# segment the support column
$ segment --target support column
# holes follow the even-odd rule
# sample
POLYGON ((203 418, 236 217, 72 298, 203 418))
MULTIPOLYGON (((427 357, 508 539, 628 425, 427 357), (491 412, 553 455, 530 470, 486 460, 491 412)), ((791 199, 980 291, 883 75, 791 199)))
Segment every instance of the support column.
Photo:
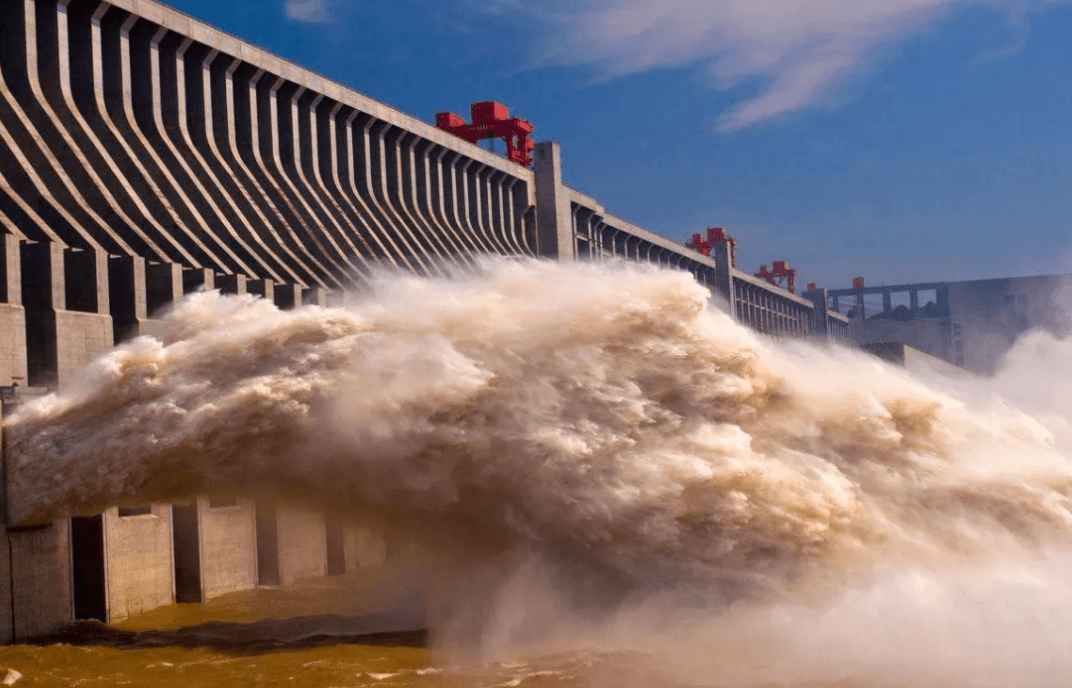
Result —
POLYGON ((72 590, 69 521, 62 520, 38 526, 7 527, 5 548, 10 551, 12 629, 13 640, 20 641, 43 636, 58 631, 71 622, 74 616, 72 590))
POLYGON ((269 279, 256 279, 248 282, 247 287, 249 293, 260 297, 266 300, 274 302, 275 299, 274 294, 274 282, 269 279))
POLYGON ((139 256, 114 256, 109 259, 109 280, 114 339, 118 343, 139 335, 148 316, 146 290, 146 266, 143 258, 139 256))
POLYGON ((803 293, 802 296, 812 302, 814 305, 812 312, 812 333, 814 337, 825 339, 829 338, 828 294, 826 289, 815 289, 803 293))
POLYGON ((728 313, 736 319, 737 313, 735 292, 731 254, 731 243, 727 241, 716 241, 712 247, 709 257, 716 262, 715 273, 715 291, 725 299, 728 305, 728 313))
POLYGON ((28 383, 26 332, 26 319, 22 299, 20 248, 18 238, 11 234, 0 234, 0 386, 9 386, 15 383, 25 387, 28 383))
POLYGON ((146 265, 146 282, 147 310, 150 317, 158 317, 158 311, 173 305, 183 298, 183 280, 182 265, 170 263, 160 263, 146 265))
POLYGON ((72 311, 110 315, 108 280, 107 255, 101 251, 72 249, 64 249, 63 256, 64 260, 66 309, 72 311))
POLYGON ((57 362, 57 339, 55 312, 66 308, 66 294, 64 278, 63 247, 54 243, 29 243, 21 245, 20 264, 27 325, 26 333, 28 376, 30 386, 54 386, 58 383, 57 362))
POLYGON ((557 142, 550 141, 537 143, 534 152, 534 165, 537 217, 537 254, 542 257, 562 260, 575 258, 575 253, 570 202, 561 178, 561 158, 560 147, 557 142))
POLYGON ((50 387, 64 384, 74 379, 90 360, 110 349, 114 341, 113 325, 110 315, 107 260, 102 252, 65 249, 59 243, 43 243, 23 244, 20 251, 22 285, 26 311, 28 381, 30 385, 50 387))
POLYGON ((277 307, 283 310, 289 310, 301 305, 302 301, 301 295, 303 290, 299 285, 289 284, 275 285, 274 292, 274 301, 277 307))
POLYGON ((248 291, 247 278, 245 275, 233 274, 226 274, 216 276, 216 286, 222 294, 239 295, 245 295, 248 291))
POLYGON ((211 268, 184 268, 182 275, 182 286, 184 294, 189 294, 202 289, 207 290, 212 290, 216 288, 216 283, 215 274, 211 268))

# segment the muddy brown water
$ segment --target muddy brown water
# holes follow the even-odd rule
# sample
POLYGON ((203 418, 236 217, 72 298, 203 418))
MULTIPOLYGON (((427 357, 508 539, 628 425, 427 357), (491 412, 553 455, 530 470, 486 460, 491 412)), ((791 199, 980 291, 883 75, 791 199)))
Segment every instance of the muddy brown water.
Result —
MULTIPOLYGON (((586 648, 481 661, 462 660, 436 648, 431 634, 413 626, 414 621, 387 612, 351 613, 354 609, 378 609, 385 600, 370 600, 371 581, 367 574, 304 581, 291 586, 233 593, 202 604, 184 604, 161 608, 110 626, 94 621, 76 623, 57 635, 36 642, 0 648, 0 683, 19 686, 145 687, 192 686, 300 686, 332 688, 409 686, 430 688, 471 686, 508 688, 646 686, 723 686, 712 677, 669 678, 657 657, 644 652, 586 648)), ((794 688, 860 688, 876 684, 850 681, 819 684, 795 684, 794 688)))

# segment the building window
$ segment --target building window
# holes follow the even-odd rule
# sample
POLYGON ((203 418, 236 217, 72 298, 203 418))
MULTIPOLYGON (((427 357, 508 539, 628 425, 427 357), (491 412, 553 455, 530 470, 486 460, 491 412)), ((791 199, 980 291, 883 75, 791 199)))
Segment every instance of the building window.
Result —
POLYGON ((132 507, 120 507, 118 510, 118 516, 124 518, 145 515, 152 515, 152 509, 151 505, 144 505, 146 506, 132 507))
POLYGON ((234 496, 213 496, 209 498, 209 508, 214 509, 234 507, 238 506, 238 499, 234 496))

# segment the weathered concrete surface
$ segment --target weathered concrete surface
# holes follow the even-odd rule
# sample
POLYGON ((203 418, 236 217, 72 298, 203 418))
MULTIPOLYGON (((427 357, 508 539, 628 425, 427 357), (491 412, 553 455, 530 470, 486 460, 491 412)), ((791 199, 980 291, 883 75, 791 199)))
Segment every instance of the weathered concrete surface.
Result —
POLYGON ((202 497, 198 499, 201 545, 201 578, 203 599, 207 600, 229 592, 251 589, 257 587, 256 529, 254 499, 238 499, 234 506, 223 506, 213 507, 210 499, 202 497))
POLYGON ((386 560, 386 540, 382 529, 377 526, 350 521, 344 525, 344 546, 347 573, 366 567, 382 565, 386 560))
MULTIPOLYGON (((0 523, 0 643, 46 635, 63 627, 73 616, 70 538, 66 520, 29 528, 9 529, 0 523)), ((3 407, 0 405, 0 426, 3 420, 3 407)))
POLYGON ((98 314, 69 311, 56 311, 52 314, 56 341, 56 382, 60 387, 75 380, 89 363, 112 348, 113 344, 113 328, 110 316, 98 314))
POLYGON ((174 567, 172 549, 172 524, 170 505, 153 504, 151 514, 121 517, 115 507, 104 513, 106 578, 107 582, 108 618, 111 623, 174 602, 174 567))
POLYGON ((869 352, 885 360, 900 366, 914 373, 921 374, 935 373, 949 377, 963 377, 971 375, 965 369, 912 347, 899 342, 866 343, 862 347, 869 352))
POLYGON ((7 530, 11 568, 11 604, 15 639, 19 641, 49 634, 60 629, 72 620, 73 612, 69 528, 66 520, 32 528, 7 530))
POLYGON ((918 318, 905 322, 887 319, 853 320, 853 336, 861 345, 880 344, 895 342, 947 361, 953 361, 953 353, 951 348, 950 321, 948 317, 936 317, 934 318, 918 318))
POLYGON ((4 303, 0 303, 0 385, 8 386, 15 382, 24 387, 28 384, 27 375, 26 319, 23 307, 4 303))
POLYGON ((325 575, 326 571, 326 543, 325 518, 322 513, 306 507, 279 501, 276 512, 278 528, 280 583, 286 585, 300 579, 325 575))

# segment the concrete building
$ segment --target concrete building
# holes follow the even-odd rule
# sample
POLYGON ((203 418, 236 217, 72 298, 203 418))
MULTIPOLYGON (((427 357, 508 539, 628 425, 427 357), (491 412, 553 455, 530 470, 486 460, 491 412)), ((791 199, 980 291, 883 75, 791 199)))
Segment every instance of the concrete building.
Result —
MULTIPOLYGON (((0 8, 0 380, 16 402, 35 390, 63 388, 86 363, 118 342, 154 329, 153 313, 199 288, 257 294, 284 308, 327 303, 366 283, 373 268, 384 265, 431 276, 483 254, 588 260, 623 259, 687 270, 724 300, 738 319, 769 335, 847 339, 848 319, 827 306, 825 291, 795 295, 735 269, 725 246, 706 256, 607 213, 597 201, 562 182, 560 146, 552 142, 536 144, 533 169, 516 164, 150 0, 4 0, 0 8)), ((156 504, 45 524, 4 522, 0 540, 0 639, 21 639, 49 632, 76 617, 115 620, 175 601, 200 601, 228 591, 341 572, 386 557, 392 545, 367 525, 337 522, 315 511, 285 503, 202 496, 186 504, 156 504)))
POLYGON ((996 371, 1006 353, 1020 336, 1030 331, 1041 330, 1065 337, 1072 329, 1072 274, 910 284, 830 290, 831 307, 844 313, 851 321, 852 338, 859 344, 897 343, 909 346, 973 372, 988 375, 996 371))

